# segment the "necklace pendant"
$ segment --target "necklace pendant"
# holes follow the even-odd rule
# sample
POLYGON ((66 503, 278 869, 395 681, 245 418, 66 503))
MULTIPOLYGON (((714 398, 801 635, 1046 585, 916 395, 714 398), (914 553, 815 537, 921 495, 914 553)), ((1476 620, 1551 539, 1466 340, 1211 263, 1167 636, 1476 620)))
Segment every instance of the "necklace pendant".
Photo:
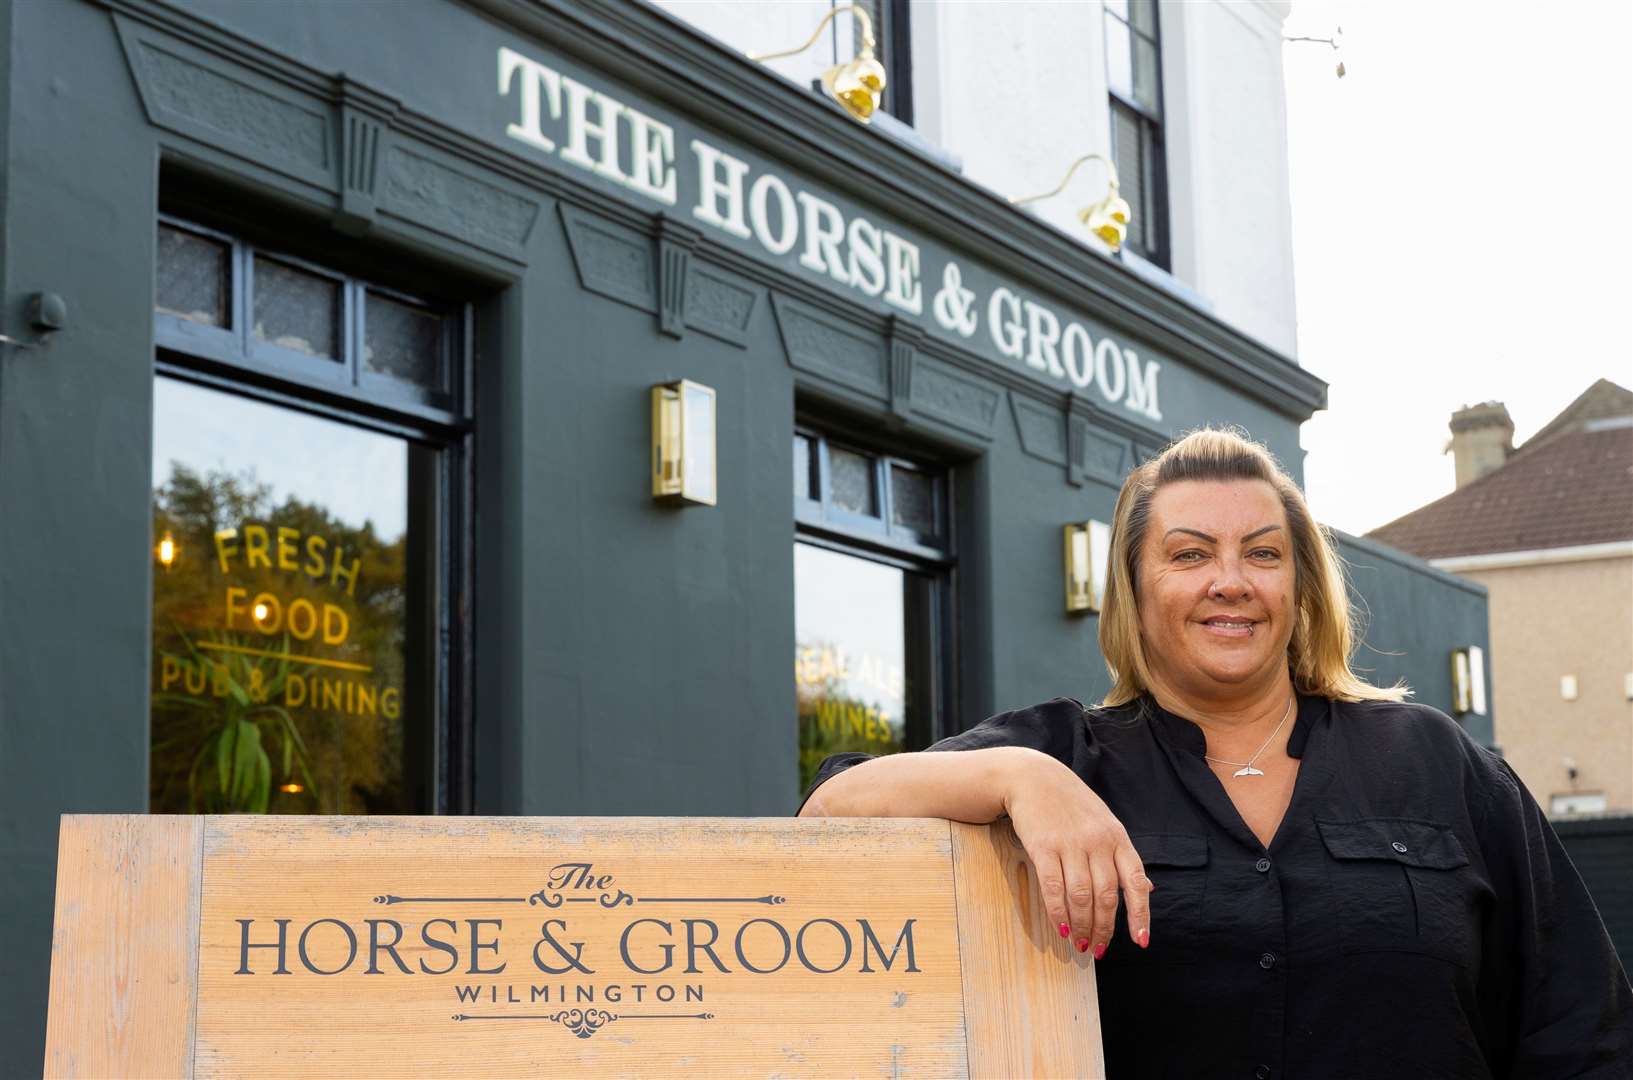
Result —
POLYGON ((1236 771, 1232 775, 1233 777, 1254 776, 1261 776, 1265 775, 1263 771, 1248 765, 1236 771))

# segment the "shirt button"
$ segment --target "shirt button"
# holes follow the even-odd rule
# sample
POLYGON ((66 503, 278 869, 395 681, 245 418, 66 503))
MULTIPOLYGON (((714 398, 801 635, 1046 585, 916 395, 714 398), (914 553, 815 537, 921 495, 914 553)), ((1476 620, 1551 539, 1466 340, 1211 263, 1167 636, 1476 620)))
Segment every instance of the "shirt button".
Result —
POLYGON ((1271 861, 1267 858, 1260 857, 1255 864, 1255 868, 1258 872, 1263 873, 1268 872, 1271 866, 1271 861))
POLYGON ((1277 958, 1272 954, 1267 952, 1260 956, 1259 963, 1262 969, 1268 970, 1274 967, 1277 958))
POLYGON ((1391 847, 1398 853, 1405 853, 1408 851, 1408 847, 1403 843, 1399 841, 1391 842, 1391 847))
POLYGON ((1254 1075, 1258 1080, 1267 1080, 1271 1075, 1272 1071, 1269 1066, 1260 1064, 1255 1070, 1254 1075))

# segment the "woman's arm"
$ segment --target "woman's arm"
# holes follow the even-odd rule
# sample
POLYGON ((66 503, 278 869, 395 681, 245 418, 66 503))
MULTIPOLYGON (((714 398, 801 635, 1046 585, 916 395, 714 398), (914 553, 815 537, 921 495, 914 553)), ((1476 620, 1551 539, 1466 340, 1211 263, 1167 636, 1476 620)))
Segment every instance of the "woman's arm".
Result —
POLYGON ((800 810, 799 817, 933 817, 986 825, 1007 813, 1007 796, 1018 774, 1024 776, 1028 764, 1056 763, 1040 751, 1023 746, 1000 746, 955 753, 900 753, 864 760, 830 777, 816 788, 800 810))
POLYGON ((1081 706, 1064 698, 1044 705, 997 715, 924 751, 872 758, 862 754, 832 755, 825 762, 799 816, 937 817, 983 825, 1007 814, 1032 865, 1050 922, 1082 952, 1093 948, 1097 960, 1109 944, 1120 899, 1127 904, 1129 936, 1142 948, 1149 944, 1149 882, 1126 830, 1084 780, 1098 753, 1089 743, 1081 706))
POLYGON ((1549 822, 1507 762, 1498 760, 1480 830, 1496 897, 1486 941, 1491 969, 1501 980, 1484 979, 1489 1020, 1508 1043, 1508 1061, 1496 1063, 1498 1075, 1518 1077, 1628 1077, 1633 1066, 1633 992, 1591 898, 1549 822))

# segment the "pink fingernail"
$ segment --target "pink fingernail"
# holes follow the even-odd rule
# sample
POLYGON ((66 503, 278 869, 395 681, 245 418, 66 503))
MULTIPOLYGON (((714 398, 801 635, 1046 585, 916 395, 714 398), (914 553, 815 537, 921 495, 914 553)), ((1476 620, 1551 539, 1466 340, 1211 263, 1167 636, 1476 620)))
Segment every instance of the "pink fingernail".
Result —
POLYGON ((1141 929, 1136 935, 1136 942, 1142 949, 1148 947, 1150 934, 1148 929, 1141 929))
POLYGON ((1069 936, 1069 928, 1068 924, 1063 922, 1064 923, 1059 924, 1059 935, 1064 938, 1069 936))
POLYGON ((1084 951, 1088 948, 1089 943, 1087 939, 1077 939, 1076 946, 1080 953, 1084 951))
POLYGON ((1106 943, 1099 943, 1095 945, 1093 955, 1096 960, 1102 959, 1108 949, 1106 943))

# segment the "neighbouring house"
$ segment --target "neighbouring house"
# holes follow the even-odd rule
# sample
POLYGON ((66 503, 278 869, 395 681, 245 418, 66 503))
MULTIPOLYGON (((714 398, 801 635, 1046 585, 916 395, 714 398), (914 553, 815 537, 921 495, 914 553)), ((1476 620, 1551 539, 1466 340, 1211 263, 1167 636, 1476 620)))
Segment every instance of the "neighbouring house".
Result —
POLYGON ((1488 402, 1459 410, 1450 420, 1458 486, 1453 493, 1366 534, 1488 587, 1496 742, 1539 803, 1555 817, 1605 813, 1633 814, 1633 391, 1601 378, 1518 449, 1512 445, 1513 425, 1502 403, 1488 402))

